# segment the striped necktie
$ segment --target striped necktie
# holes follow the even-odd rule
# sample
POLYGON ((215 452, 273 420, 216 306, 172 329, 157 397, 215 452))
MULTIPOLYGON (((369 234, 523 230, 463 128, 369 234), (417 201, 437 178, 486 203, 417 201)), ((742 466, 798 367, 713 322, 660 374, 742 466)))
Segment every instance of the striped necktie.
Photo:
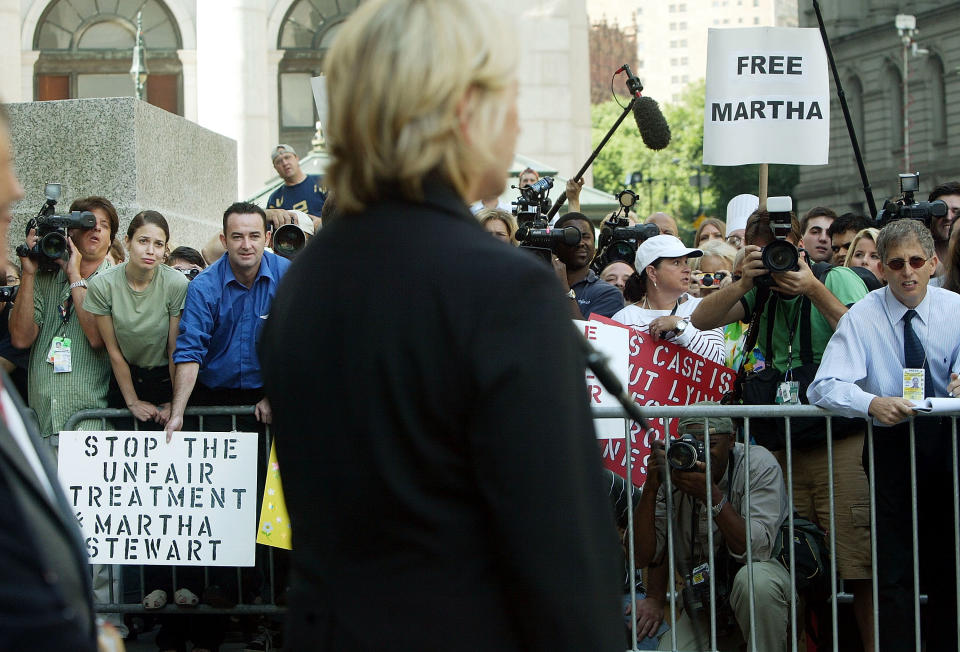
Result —
POLYGON ((904 363, 906 368, 924 368, 924 378, 925 398, 932 396, 933 390, 930 382, 931 376, 925 353, 922 344, 913 329, 911 322, 917 315, 916 310, 910 309, 905 314, 903 318, 904 324, 903 330, 904 346, 904 363))

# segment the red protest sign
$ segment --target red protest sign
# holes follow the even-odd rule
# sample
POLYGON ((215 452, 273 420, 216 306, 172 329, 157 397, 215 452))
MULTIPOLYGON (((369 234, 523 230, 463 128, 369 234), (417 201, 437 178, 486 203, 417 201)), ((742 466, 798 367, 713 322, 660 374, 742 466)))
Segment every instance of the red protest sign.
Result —
MULTIPOLYGON (((662 340, 656 342, 646 330, 634 326, 628 327, 601 316, 591 315, 591 319, 630 330, 628 390, 639 405, 686 405, 702 401, 719 401, 723 394, 731 388, 735 377, 733 370, 681 347, 662 340)), ((631 422, 629 445, 625 439, 601 439, 604 466, 625 478, 627 453, 631 453, 632 479, 635 485, 642 486, 646 477, 646 470, 651 440, 664 440, 667 433, 672 437, 677 436, 677 420, 673 418, 647 419, 647 427, 643 432, 637 422, 631 422)))

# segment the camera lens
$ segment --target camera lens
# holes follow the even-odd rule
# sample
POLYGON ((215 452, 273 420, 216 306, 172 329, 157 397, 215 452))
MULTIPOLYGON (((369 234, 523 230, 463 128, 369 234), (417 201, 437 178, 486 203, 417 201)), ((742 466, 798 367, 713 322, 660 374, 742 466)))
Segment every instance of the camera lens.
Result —
POLYGON ((784 240, 777 240, 764 247, 762 255, 762 262, 765 268, 773 272, 782 272, 791 271, 797 269, 799 258, 799 252, 795 246, 784 240))
POLYGON ((45 235, 40 239, 39 247, 41 252, 50 259, 66 258, 67 246, 66 238, 60 232, 53 232, 45 235))
POLYGON ((666 451, 666 458, 671 467, 678 470, 690 470, 695 468, 698 457, 696 448, 689 442, 681 440, 674 440, 670 444, 666 451))
POLYGON ((305 246, 305 235, 298 225, 292 224, 288 224, 282 226, 275 231, 273 237, 273 247, 275 252, 279 255, 290 258, 305 246))

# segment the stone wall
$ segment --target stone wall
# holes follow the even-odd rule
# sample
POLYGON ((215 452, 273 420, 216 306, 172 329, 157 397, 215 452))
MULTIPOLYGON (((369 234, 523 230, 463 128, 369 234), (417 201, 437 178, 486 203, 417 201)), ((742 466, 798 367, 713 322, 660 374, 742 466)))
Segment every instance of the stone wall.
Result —
POLYGON ((26 196, 16 207, 10 235, 11 252, 22 240, 25 222, 37 213, 44 201, 44 183, 60 182, 64 192, 57 213, 68 212, 70 202, 77 197, 101 194, 113 202, 119 212, 121 239, 133 215, 147 208, 162 212, 171 226, 171 247, 186 245, 198 248, 220 229, 223 210, 237 199, 237 159, 235 142, 178 116, 133 98, 109 98, 6 104, 10 117, 15 166, 26 196))

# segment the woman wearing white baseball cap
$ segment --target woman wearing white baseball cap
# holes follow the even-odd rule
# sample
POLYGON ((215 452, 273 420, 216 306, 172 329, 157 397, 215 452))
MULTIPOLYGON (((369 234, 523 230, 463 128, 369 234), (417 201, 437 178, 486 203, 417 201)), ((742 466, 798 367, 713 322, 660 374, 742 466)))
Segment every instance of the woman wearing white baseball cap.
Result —
POLYGON ((691 297, 688 293, 691 271, 686 259, 703 255, 701 250, 687 247, 676 237, 669 235, 658 235, 645 240, 638 248, 635 259, 635 273, 627 282, 625 294, 640 299, 613 315, 614 321, 647 329, 655 340, 663 339, 684 347, 708 359, 724 364, 726 353, 722 328, 699 331, 690 322, 690 316, 701 299, 691 297))

